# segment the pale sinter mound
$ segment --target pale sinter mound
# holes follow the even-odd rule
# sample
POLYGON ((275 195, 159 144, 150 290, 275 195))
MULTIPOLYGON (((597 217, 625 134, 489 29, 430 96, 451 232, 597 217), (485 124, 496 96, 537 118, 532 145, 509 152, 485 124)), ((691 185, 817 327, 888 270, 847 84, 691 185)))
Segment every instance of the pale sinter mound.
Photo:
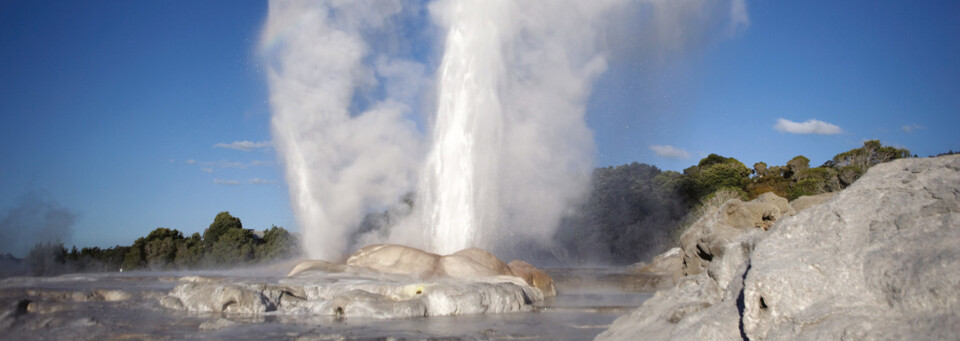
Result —
POLYGON ((533 303, 541 301, 545 294, 556 295, 553 281, 547 274, 524 262, 509 266, 486 251, 471 248, 449 255, 441 256, 401 245, 372 245, 363 248, 350 256, 344 265, 315 260, 304 261, 296 265, 288 274, 288 278, 277 283, 268 283, 247 281, 233 282, 217 278, 185 277, 176 288, 160 300, 162 306, 171 309, 199 312, 218 312, 255 315, 267 313, 280 314, 308 314, 372 318, 395 318, 531 311, 533 303))

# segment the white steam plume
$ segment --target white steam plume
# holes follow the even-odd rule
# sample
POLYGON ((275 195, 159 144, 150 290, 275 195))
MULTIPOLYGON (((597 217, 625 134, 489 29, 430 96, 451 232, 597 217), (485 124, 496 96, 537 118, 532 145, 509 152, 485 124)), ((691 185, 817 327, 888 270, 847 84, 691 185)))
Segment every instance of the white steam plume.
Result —
POLYGON ((349 112, 357 87, 377 85, 377 75, 388 83, 410 73, 399 70, 407 64, 382 57, 380 63, 387 74, 376 74, 376 69, 363 63, 371 51, 364 34, 382 29, 389 18, 402 10, 400 1, 380 0, 340 1, 279 0, 270 2, 268 18, 263 31, 261 46, 268 62, 268 80, 271 93, 272 127, 275 145, 284 164, 293 208, 298 220, 308 257, 335 261, 346 253, 347 237, 370 208, 387 206, 413 187, 419 145, 415 125, 404 116, 411 110, 407 104, 388 98, 373 104, 365 113, 349 112))
POLYGON ((582 196, 588 185, 594 149, 591 133, 584 122, 585 105, 593 80, 606 69, 606 60, 595 44, 602 15, 620 1, 536 1, 470 0, 466 1, 436 1, 429 7, 436 24, 447 32, 443 60, 437 72, 438 106, 432 130, 432 147, 420 177, 419 196, 414 217, 392 232, 390 241, 423 246, 435 252, 449 253, 468 247, 479 247, 517 256, 521 243, 548 245, 563 213, 582 196))
POLYGON ((425 73, 423 64, 374 54, 371 42, 371 32, 386 31, 393 17, 418 12, 422 2, 329 0, 319 1, 272 0, 261 46, 267 55, 275 145, 285 166, 292 201, 310 257, 335 260, 345 255, 348 235, 356 230, 365 212, 395 203, 406 190, 417 189, 416 211, 387 234, 366 234, 364 242, 396 242, 447 254, 472 245, 516 257, 531 243, 548 247, 563 213, 585 194, 593 165, 594 143, 584 117, 593 82, 607 67, 608 54, 633 35, 604 32, 621 27, 610 23, 611 19, 654 20, 658 45, 670 40, 685 46, 693 39, 685 25, 697 26, 721 7, 736 26, 748 23, 744 0, 713 1, 701 0, 606 0, 578 1, 438 0, 429 4, 429 13, 445 39, 443 55, 436 72, 436 115, 429 120, 430 149, 424 160, 416 126, 407 119, 412 103, 421 98, 421 90, 409 91, 425 73), (351 112, 358 89, 382 86, 385 98, 378 99, 365 113, 351 112), (653 17, 623 17, 624 8, 651 8, 653 17))

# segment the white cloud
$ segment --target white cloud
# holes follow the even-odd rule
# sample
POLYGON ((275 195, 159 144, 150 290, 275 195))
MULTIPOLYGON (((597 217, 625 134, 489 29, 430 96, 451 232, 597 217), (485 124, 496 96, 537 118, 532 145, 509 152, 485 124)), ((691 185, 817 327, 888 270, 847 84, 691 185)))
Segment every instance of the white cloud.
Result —
POLYGON ((242 151, 247 152, 251 151, 255 149, 266 148, 271 146, 271 141, 263 141, 255 142, 249 141, 243 140, 245 141, 235 141, 231 143, 217 143, 212 147, 218 148, 222 148, 238 150, 242 151))
POLYGON ((774 128, 778 131, 794 134, 809 134, 830 135, 843 133, 842 132, 841 128, 833 124, 813 119, 800 123, 781 118, 779 118, 777 123, 774 128))
POLYGON ((195 164, 197 160, 191 159, 185 161, 186 164, 195 164))
POLYGON ((666 158, 681 159, 685 159, 690 157, 690 153, 682 149, 679 149, 669 145, 650 145, 650 150, 654 151, 656 155, 666 158))
POLYGON ((277 182, 272 180, 268 180, 257 178, 252 178, 248 180, 248 183, 253 184, 272 184, 277 182))
POLYGON ((221 168, 221 169, 226 168, 242 168, 246 167, 245 163, 232 161, 221 160, 216 162, 210 161, 201 162, 200 164, 208 166, 215 166, 221 168))
POLYGON ((201 168, 201 171, 208 173, 212 173, 215 171, 211 168, 203 167, 205 168, 201 168))
POLYGON ((225 185, 239 185, 239 181, 235 180, 215 179, 212 181, 216 184, 225 185))
POLYGON ((906 133, 912 133, 916 130, 921 130, 925 129, 925 127, 915 124, 911 125, 905 125, 900 128, 906 133))

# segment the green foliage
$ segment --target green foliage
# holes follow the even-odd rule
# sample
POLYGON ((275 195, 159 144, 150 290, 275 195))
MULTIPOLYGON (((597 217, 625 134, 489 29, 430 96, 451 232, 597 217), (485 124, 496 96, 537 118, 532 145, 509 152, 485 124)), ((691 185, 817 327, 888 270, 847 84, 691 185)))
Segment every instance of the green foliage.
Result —
POLYGON ((144 243, 144 238, 141 237, 136 240, 127 253, 121 266, 121 270, 134 270, 143 268, 146 264, 145 258, 144 243))
POLYGON ((754 174, 759 177, 766 176, 768 171, 767 167, 768 167, 766 163, 762 162, 758 162, 754 164, 754 174))
POLYGON ((170 229, 161 227, 150 232, 146 238, 138 238, 128 252, 122 265, 123 270, 148 269, 155 269, 159 270, 173 268, 175 267, 175 260, 178 250, 183 243, 184 239, 182 233, 175 229, 170 229))
POLYGON ((877 164, 886 162, 901 158, 911 157, 908 149, 900 149, 889 146, 884 146, 877 140, 865 141, 861 148, 852 149, 834 156, 829 165, 837 170, 839 179, 843 186, 848 186, 865 173, 867 169, 877 164))
POLYGON ((731 187, 745 190, 749 182, 751 171, 744 164, 733 158, 727 158, 714 154, 710 154, 709 156, 701 160, 698 166, 690 167, 684 170, 684 176, 681 181, 681 191, 686 195, 688 202, 697 202, 705 196, 715 192, 722 188, 731 187))
POLYGON ((81 249, 80 254, 81 271, 118 271, 121 267, 131 247, 123 246, 117 246, 106 249, 102 249, 95 247, 90 248, 86 247, 81 249))
MULTIPOLYGON (((113 271, 187 269, 202 267, 218 267, 280 260, 300 255, 298 237, 283 228, 275 226, 263 231, 263 239, 259 238, 250 230, 243 229, 238 218, 232 217, 226 212, 220 212, 204 234, 216 240, 207 248, 205 238, 199 233, 194 233, 186 239, 179 230, 160 227, 150 232, 147 236, 136 239, 132 246, 117 246, 106 249, 91 247, 79 249, 75 246, 69 252, 60 242, 37 244, 29 253, 25 263, 34 275, 54 275, 68 272, 87 271, 113 271)), ((404 197, 407 201, 412 202, 412 197, 404 197)))
POLYGON ((291 234, 282 227, 272 226, 270 229, 264 230, 263 243, 256 249, 256 258, 260 261, 270 261, 288 258, 292 257, 300 253, 299 246, 299 242, 296 237, 291 234))
POLYGON ((198 266, 203 258, 204 250, 204 245, 201 237, 199 233, 194 233, 191 237, 184 240, 178 247, 174 261, 178 268, 192 268, 198 266))
POLYGON ((256 242, 251 231, 239 228, 232 228, 225 231, 213 245, 207 257, 210 263, 218 265, 235 265, 247 263, 253 260, 256 247, 256 242))
POLYGON ((230 213, 225 211, 217 214, 212 224, 204 231, 203 238, 204 246, 209 249, 227 232, 234 229, 242 229, 242 224, 239 218, 234 217, 229 214, 230 213))
POLYGON ((144 241, 143 250, 143 254, 147 267, 154 269, 165 269, 173 266, 177 251, 184 240, 182 233, 175 229, 157 228, 149 234, 144 241))
POLYGON ((900 149, 889 146, 884 146, 877 140, 865 141, 862 147, 850 150, 836 155, 832 160, 838 168, 850 165, 856 166, 862 169, 866 169, 873 165, 890 161, 901 158, 911 157, 908 149, 900 149))
POLYGON ((801 155, 799 155, 787 162, 786 168, 790 174, 782 175, 787 178, 792 178, 796 176, 805 170, 809 169, 809 159, 801 155))

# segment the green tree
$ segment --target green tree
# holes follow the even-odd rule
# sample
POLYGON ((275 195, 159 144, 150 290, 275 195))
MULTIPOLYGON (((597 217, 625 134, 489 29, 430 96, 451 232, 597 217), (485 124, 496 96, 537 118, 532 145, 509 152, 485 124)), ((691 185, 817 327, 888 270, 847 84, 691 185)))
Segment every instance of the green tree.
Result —
POLYGON ((226 233, 234 229, 242 229, 241 219, 231 216, 229 212, 224 211, 217 214, 213 222, 204 232, 203 239, 204 246, 209 249, 226 233))
POLYGON ((705 196, 715 192, 722 188, 734 188, 743 191, 749 182, 749 176, 751 172, 746 166, 734 158, 728 158, 715 154, 711 154, 700 161, 698 165, 690 167, 684 170, 684 176, 681 182, 681 189, 687 198, 687 202, 697 202, 705 196))
POLYGON ((143 237, 137 239, 127 252, 121 266, 121 270, 127 270, 127 271, 140 269, 146 267, 145 250, 144 252, 145 242, 143 237))
POLYGON ((766 176, 768 171, 768 167, 766 163, 762 162, 758 162, 754 164, 754 173, 757 177, 761 177, 766 176))
POLYGON ((174 262, 177 250, 184 240, 182 233, 175 229, 171 229, 160 227, 150 232, 147 237, 138 238, 131 247, 124 259, 122 266, 123 270, 131 270, 148 268, 151 269, 165 269, 174 267, 174 262))
POLYGON ((299 243, 296 237, 291 234, 282 227, 272 226, 270 229, 264 230, 263 243, 257 247, 256 257, 258 261, 269 261, 289 258, 299 254, 299 243))
POLYGON ((192 268, 200 265, 204 252, 204 246, 201 235, 198 233, 194 233, 191 237, 186 239, 179 246, 176 253, 175 263, 180 268, 192 268))
POLYGON ((889 146, 884 146, 877 140, 865 141, 862 147, 854 149, 838 154, 829 162, 824 166, 831 166, 837 170, 839 179, 843 186, 849 186, 870 168, 874 165, 902 158, 910 157, 910 152, 906 149, 900 149, 889 146))
POLYGON ((801 174, 805 170, 809 169, 809 159, 801 155, 799 155, 788 161, 786 166, 789 171, 789 175, 784 175, 784 177, 789 178, 793 178, 801 174))
POLYGON ((252 261, 255 255, 256 243, 252 232, 248 230, 237 228, 231 228, 221 235, 219 239, 212 246, 208 255, 208 263, 221 266, 226 265, 236 265, 246 263, 252 261))
POLYGON ((181 232, 175 229, 161 228, 154 229, 145 239, 143 247, 144 257, 147 266, 152 269, 164 269, 169 268, 175 265, 174 260, 175 260, 177 251, 183 243, 184 238, 181 232))

